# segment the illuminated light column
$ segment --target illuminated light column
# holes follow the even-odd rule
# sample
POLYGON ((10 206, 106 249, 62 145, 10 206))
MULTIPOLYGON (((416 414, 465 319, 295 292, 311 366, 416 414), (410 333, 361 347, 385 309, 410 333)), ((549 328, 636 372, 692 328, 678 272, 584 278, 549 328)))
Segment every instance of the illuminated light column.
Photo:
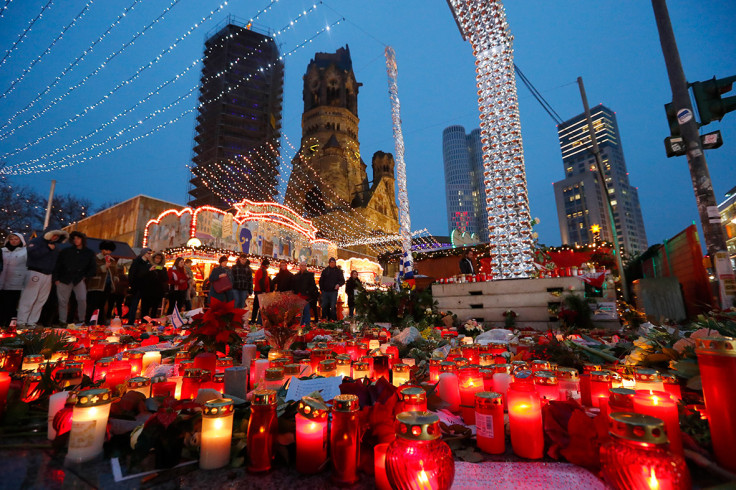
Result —
POLYGON ((502 0, 447 0, 463 37, 471 43, 476 61, 476 75, 480 116, 481 139, 483 154, 484 182, 488 215, 489 242, 493 279, 529 278, 533 272, 532 232, 528 198, 513 57, 513 39, 507 21, 502 0))
POLYGON ((393 134, 395 143, 395 158, 398 188, 400 235, 404 257, 403 268, 405 277, 413 277, 413 259, 411 249, 411 223, 410 219, 406 177, 406 170, 404 156, 404 145, 400 113, 400 102, 398 94, 397 78, 398 74, 395 53, 392 47, 386 46, 385 52, 387 71, 389 83, 389 89, 392 111, 393 134))

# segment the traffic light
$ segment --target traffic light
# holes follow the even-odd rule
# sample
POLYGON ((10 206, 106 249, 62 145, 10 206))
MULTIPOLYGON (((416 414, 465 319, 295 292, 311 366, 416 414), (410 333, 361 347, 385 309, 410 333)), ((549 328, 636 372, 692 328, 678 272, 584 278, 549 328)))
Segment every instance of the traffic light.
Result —
POLYGON ((671 102, 664 105, 665 109, 670 130, 670 134, 674 137, 680 136, 680 126, 677 117, 676 112, 677 112, 672 102, 671 102))
POLYGON ((700 125, 706 125, 715 120, 720 121, 725 114, 736 109, 736 96, 722 98, 721 95, 732 90, 732 84, 736 80, 736 76, 719 79, 714 78, 710 80, 702 82, 695 82, 691 84, 700 117, 700 125))

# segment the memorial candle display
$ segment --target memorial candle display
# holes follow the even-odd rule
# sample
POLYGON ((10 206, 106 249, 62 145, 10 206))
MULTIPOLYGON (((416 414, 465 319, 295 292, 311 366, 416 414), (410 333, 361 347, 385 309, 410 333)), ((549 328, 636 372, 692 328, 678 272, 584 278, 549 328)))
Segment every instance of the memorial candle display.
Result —
POLYGON ((467 367, 460 369, 458 377, 459 388, 461 404, 461 412, 463 420, 467 425, 471 425, 475 424, 475 394, 484 390, 484 386, 483 379, 481 378, 477 368, 467 367))
POLYGON ((408 386, 398 390, 399 398, 402 404, 400 411, 427 411, 427 399, 426 392, 423 388, 412 386, 408 386))
POLYGON ((608 371, 593 371, 590 373, 590 393, 591 401, 590 406, 594 408, 599 408, 600 406, 601 400, 609 398, 609 391, 611 388, 611 373, 608 371))
POLYGON ((667 444, 667 438, 662 421, 653 417, 639 414, 615 412, 609 415, 611 440, 601 446, 600 453, 603 476, 613 488, 639 490, 688 490, 692 487, 687 466, 682 457, 670 451, 667 444))
POLYGON ((410 378, 410 367, 406 364, 401 363, 397 363, 393 365, 392 372, 392 384, 397 387, 409 382, 410 378))
POLYGON ((342 394, 335 397, 333 401, 330 435, 330 455, 332 462, 332 481, 340 485, 352 485, 358 481, 358 465, 360 461, 360 439, 359 404, 357 395, 342 394))
POLYGON ((106 389, 92 389, 79 392, 76 403, 73 409, 68 451, 66 458, 66 462, 81 463, 90 461, 102 453, 111 402, 110 392, 106 389))
POLYGON ((569 400, 581 400, 580 387, 580 378, 576 369, 572 368, 561 367, 556 369, 555 373, 558 380, 559 393, 559 399, 564 401, 569 400))
POLYGON ((477 432, 477 445, 480 450, 489 454, 503 454, 505 451, 504 407, 501 393, 483 391, 475 394, 475 417, 477 432))
POLYGON ((557 400, 559 399, 560 391, 557 377, 555 372, 539 370, 534 373, 534 385, 542 400, 546 402, 557 400))
POLYGON ((303 397, 298 404, 296 418, 296 470, 303 474, 313 474, 319 472, 327 459, 327 451, 328 439, 327 435, 328 409, 322 402, 310 397, 303 397))
POLYGON ((507 396, 508 404, 509 422, 512 448, 515 454, 521 457, 529 459, 539 459, 543 456, 544 442, 540 396, 534 389, 533 385, 513 383, 509 387, 507 396))
POLYGON ((336 376, 351 377, 351 360, 350 356, 342 354, 335 357, 336 363, 336 376))
POLYGON ((732 472, 736 472, 736 459, 733 452, 736 447, 736 391, 733 387, 733 383, 736 378, 736 338, 724 337, 726 338, 712 338, 696 339, 696 350, 711 433, 713 448, 717 461, 732 472))
POLYGON ((225 467, 230 461, 233 421, 233 400, 226 398, 220 398, 205 402, 202 412, 201 446, 199 464, 200 469, 215 469, 225 467))
POLYGON ((386 470, 388 479, 392 489, 399 490, 417 490, 421 489, 446 490, 451 487, 454 477, 454 458, 451 450, 447 444, 441 440, 441 433, 438 416, 430 412, 402 412, 396 416, 397 425, 396 439, 389 445, 386 456, 386 470))
POLYGON ((684 455, 682 443, 682 437, 679 422, 679 414, 676 401, 667 393, 662 391, 642 390, 636 390, 633 400, 633 407, 635 413, 656 417, 664 422, 665 429, 669 443, 670 450, 675 453, 680 455, 684 455))
POLYGON ((247 450, 248 459, 247 470, 252 473, 261 473, 271 470, 278 425, 276 410, 276 392, 272 390, 254 390, 247 435, 247 450))

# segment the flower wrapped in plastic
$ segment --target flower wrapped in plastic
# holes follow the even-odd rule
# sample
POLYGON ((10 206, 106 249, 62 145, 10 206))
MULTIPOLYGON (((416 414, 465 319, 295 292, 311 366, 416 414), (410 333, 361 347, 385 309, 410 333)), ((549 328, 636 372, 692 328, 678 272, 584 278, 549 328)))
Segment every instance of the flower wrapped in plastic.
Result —
POLYGON ((307 302, 296 294, 289 292, 261 293, 258 298, 263 325, 268 341, 272 347, 281 350, 288 349, 294 341, 299 331, 302 313, 307 302))

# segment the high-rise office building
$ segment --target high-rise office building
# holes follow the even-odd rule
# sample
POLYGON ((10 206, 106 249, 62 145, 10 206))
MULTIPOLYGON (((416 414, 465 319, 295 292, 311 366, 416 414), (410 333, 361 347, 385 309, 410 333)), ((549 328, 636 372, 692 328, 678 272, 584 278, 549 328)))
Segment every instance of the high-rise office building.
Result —
POLYGON ((481 242, 488 242, 488 217, 485 205, 485 191, 483 183, 483 174, 482 151, 479 129, 475 129, 466 135, 464 126, 455 125, 446 128, 443 132, 443 156, 445 175, 445 186, 448 228, 450 235, 455 230, 464 233, 471 233, 476 235, 481 242))
POLYGON ((223 209, 230 208, 232 204, 245 198, 255 201, 272 201, 276 195, 278 172, 284 69, 276 43, 271 36, 254 31, 247 27, 229 23, 206 40, 199 100, 202 105, 198 111, 192 171, 189 206, 211 205, 223 209))
POLYGON ((601 104, 591 109, 595 135, 600 150, 606 186, 601 185, 592 148, 588 124, 584 113, 558 125, 558 133, 566 179, 553 183, 562 242, 566 244, 592 244, 599 229, 601 240, 612 241, 613 237, 607 211, 606 191, 610 197, 616 231, 621 249, 631 255, 641 253, 647 249, 647 240, 637 190, 630 185, 615 113, 601 104))

